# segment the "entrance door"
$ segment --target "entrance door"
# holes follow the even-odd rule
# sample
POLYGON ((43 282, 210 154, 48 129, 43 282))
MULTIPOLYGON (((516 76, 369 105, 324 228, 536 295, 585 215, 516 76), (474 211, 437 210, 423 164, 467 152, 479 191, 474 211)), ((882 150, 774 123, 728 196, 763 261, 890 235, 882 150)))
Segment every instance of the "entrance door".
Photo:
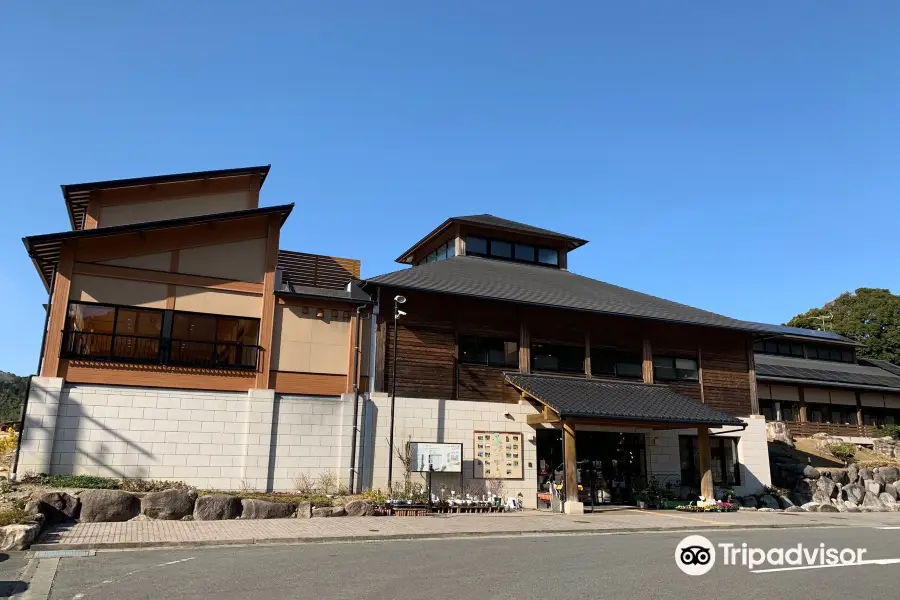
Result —
POLYGON ((581 501, 585 503, 586 508, 598 504, 631 505, 636 503, 633 492, 636 481, 641 481, 640 487, 646 487, 645 439, 643 434, 607 432, 577 431, 576 436, 576 452, 578 463, 581 501))

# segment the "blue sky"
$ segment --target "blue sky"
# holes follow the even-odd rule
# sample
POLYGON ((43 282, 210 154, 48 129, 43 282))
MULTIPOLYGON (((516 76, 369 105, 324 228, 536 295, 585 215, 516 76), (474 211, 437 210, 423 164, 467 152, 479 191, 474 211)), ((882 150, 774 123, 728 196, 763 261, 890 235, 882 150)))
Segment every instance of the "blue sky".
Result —
POLYGON ((19 238, 69 228, 59 184, 271 163, 274 167, 262 193, 262 204, 297 203, 281 239, 285 249, 362 258, 364 277, 391 271, 400 252, 450 215, 488 212, 592 240, 569 258, 572 271, 738 318, 777 323, 859 286, 900 288, 897 236, 900 219, 900 4, 892 1, 684 2, 407 2, 51 2, 0 4, 0 223, 0 281, 7 340, 0 348, 0 370, 29 374, 37 364, 46 295, 19 238))

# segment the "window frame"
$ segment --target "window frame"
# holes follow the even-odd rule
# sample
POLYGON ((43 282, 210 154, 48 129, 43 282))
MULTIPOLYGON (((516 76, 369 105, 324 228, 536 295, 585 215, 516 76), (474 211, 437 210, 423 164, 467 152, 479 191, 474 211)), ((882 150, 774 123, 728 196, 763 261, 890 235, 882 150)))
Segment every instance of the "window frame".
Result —
POLYGON ((694 357, 667 355, 653 355, 652 361, 654 377, 654 381, 681 382, 699 383, 700 377, 700 369, 699 360, 694 357), (693 369, 694 377, 683 377, 679 371, 689 371, 686 369, 679 369, 677 365, 679 360, 688 360, 693 361, 695 368, 693 369), (671 369, 674 373, 674 377, 670 378, 664 377, 660 377, 658 369, 671 369), (657 360, 662 361, 671 361, 671 366, 660 366, 656 364, 657 360))
POLYGON ((560 250, 544 245, 521 242, 511 241, 505 239, 488 237, 482 235, 466 234, 466 255, 475 256, 497 260, 542 266, 552 268, 560 268, 560 250), (534 249, 534 260, 521 259, 516 257, 515 249, 517 245, 530 247, 534 249), (468 241, 470 237, 486 240, 486 252, 475 252, 470 249, 468 241), (510 245, 510 257, 505 257, 493 254, 492 245, 495 242, 510 245), (541 250, 554 252, 556 256, 556 263, 541 262, 540 258, 541 250))
POLYGON ((105 303, 88 302, 77 300, 68 300, 64 325, 62 346, 60 353, 61 358, 107 362, 131 362, 141 364, 158 364, 161 358, 165 341, 165 333, 166 311, 162 309, 105 303), (71 319, 71 310, 73 306, 92 306, 113 309, 113 325, 111 333, 98 333, 73 330, 71 319), (120 309, 158 313, 161 317, 160 336, 155 336, 118 334, 118 330, 120 309), (71 334, 108 336, 110 340, 110 348, 107 356, 84 356, 66 350, 71 334), (156 358, 140 359, 132 357, 118 357, 115 352, 117 337, 138 339, 157 340, 156 358))
MULTIPOLYGON (((741 463, 739 459, 739 450, 740 438, 731 436, 714 436, 710 435, 710 456, 711 460, 710 469, 713 475, 713 484, 718 487, 733 487, 742 485, 741 472, 741 463), (732 454, 734 470, 734 480, 730 482, 727 479, 727 451, 726 444, 732 444, 732 454), (723 468, 722 472, 724 479, 716 481, 713 467, 717 458, 721 460, 723 468)), ((690 444, 690 469, 693 476, 687 480, 687 485, 696 486, 700 484, 699 460, 695 462, 694 457, 695 453, 699 453, 698 435, 679 435, 679 466, 683 483, 685 483, 684 473, 686 469, 682 467, 682 440, 688 440, 690 444)))
POLYGON ((473 365, 507 369, 512 368, 518 368, 518 340, 512 340, 501 337, 470 335, 463 334, 458 337, 458 349, 457 364, 464 365, 473 365), (516 359, 515 364, 504 362, 502 365, 490 362, 490 355, 491 348, 487 346, 478 349, 484 351, 485 355, 484 361, 464 359, 463 354, 463 350, 464 340, 473 340, 481 344, 499 343, 503 348, 504 357, 506 354, 505 344, 514 344, 516 348, 516 359))
POLYGON ((590 348, 591 368, 591 377, 623 379, 634 381, 643 379, 643 363, 638 350, 631 351, 601 346, 593 346, 590 348), (598 372, 594 367, 602 361, 595 360, 595 353, 609 353, 612 359, 613 369, 613 373, 605 372, 598 372), (630 364, 638 367, 637 373, 633 375, 619 373, 619 365, 630 364))
POLYGON ((530 349, 530 358, 532 371, 538 372, 572 374, 578 373, 582 374, 586 374, 585 361, 586 358, 583 345, 548 342, 532 342, 530 349), (579 369, 567 369, 559 368, 555 369, 539 368, 536 364, 537 355, 536 348, 540 346, 559 348, 573 348, 581 350, 581 365, 579 369))

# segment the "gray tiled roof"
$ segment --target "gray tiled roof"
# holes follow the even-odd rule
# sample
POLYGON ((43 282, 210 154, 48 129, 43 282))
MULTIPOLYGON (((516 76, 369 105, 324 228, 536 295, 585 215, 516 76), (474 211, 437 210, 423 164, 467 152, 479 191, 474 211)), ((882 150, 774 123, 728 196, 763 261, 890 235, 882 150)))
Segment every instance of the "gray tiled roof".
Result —
POLYGON ((839 334, 833 332, 803 328, 793 327, 782 325, 770 325, 758 323, 760 325, 764 325, 770 328, 775 332, 780 333, 788 337, 792 337, 796 336, 820 339, 826 341, 842 342, 843 343, 856 345, 855 341, 839 334))
POLYGON ((508 382, 547 405, 564 418, 573 417, 591 417, 616 420, 679 423, 688 425, 741 426, 743 422, 734 417, 675 392, 666 386, 550 375, 532 375, 507 373, 506 378, 508 382))
POLYGON ((535 305, 645 318, 673 322, 726 328, 759 333, 772 333, 768 326, 739 320, 631 290, 555 268, 468 256, 461 256, 393 272, 370 279, 372 283, 400 288, 475 297, 535 305))
POLYGON ((764 380, 791 380, 801 382, 839 385, 841 387, 873 387, 891 389, 900 389, 900 376, 875 366, 815 360, 782 356, 755 354, 757 377, 764 380))
POLYGON ((868 358, 859 358, 859 364, 869 365, 877 367, 894 374, 900 376, 900 366, 891 363, 883 360, 868 358))

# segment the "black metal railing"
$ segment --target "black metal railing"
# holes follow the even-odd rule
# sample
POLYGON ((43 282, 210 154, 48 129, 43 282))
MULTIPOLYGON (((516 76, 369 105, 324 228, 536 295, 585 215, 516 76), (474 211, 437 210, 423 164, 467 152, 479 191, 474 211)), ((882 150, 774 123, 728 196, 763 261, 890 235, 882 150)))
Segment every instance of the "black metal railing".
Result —
POLYGON ((203 342, 187 340, 175 340, 158 337, 139 336, 88 332, 67 331, 63 333, 63 349, 61 354, 63 358, 100 361, 111 361, 191 367, 241 369, 257 369, 260 346, 230 342, 203 342))

